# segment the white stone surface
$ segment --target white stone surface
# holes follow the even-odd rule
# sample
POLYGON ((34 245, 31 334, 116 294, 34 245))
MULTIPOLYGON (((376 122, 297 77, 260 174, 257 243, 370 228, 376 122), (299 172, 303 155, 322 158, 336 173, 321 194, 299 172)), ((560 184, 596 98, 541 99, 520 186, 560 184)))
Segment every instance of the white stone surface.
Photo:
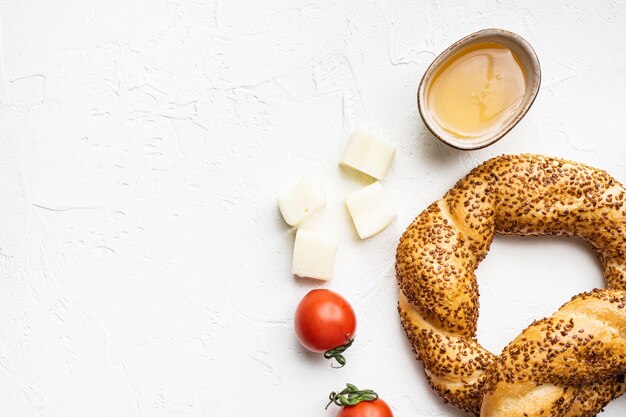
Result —
MULTIPOLYGON (((347 382, 376 389, 391 405, 396 416, 462 416, 428 389, 420 364, 414 361, 398 321, 393 266, 396 241, 410 220, 477 163, 501 153, 535 152, 570 158, 603 168, 626 181, 624 118, 626 106, 626 4, 622 1, 468 1, 100 0, 2 0, 0 8, 0 416, 12 417, 334 416, 335 410, 323 411, 327 394, 347 382), (499 143, 479 152, 459 152, 436 142, 426 131, 415 108, 418 80, 433 57, 450 43, 475 30, 495 26, 518 32, 535 47, 542 64, 543 82, 537 101, 525 119, 499 143), (340 371, 299 347, 292 329, 292 313, 301 296, 319 284, 290 275, 293 235, 277 212, 276 197, 304 175, 321 175, 329 189, 329 203, 323 214, 341 235, 335 279, 324 286, 342 293, 355 307, 359 321, 357 341, 347 353, 348 365, 340 371), (346 194, 363 186, 366 180, 336 165, 349 133, 359 126, 394 143, 399 151, 383 184, 398 211, 398 219, 380 235, 365 241, 358 240, 343 203, 346 194)), ((574 294, 601 285, 600 267, 591 252, 576 240, 499 238, 478 271, 482 304, 479 339, 497 352, 532 320, 551 313, 574 294)), ((623 416, 626 399, 611 403, 605 417, 623 416)))

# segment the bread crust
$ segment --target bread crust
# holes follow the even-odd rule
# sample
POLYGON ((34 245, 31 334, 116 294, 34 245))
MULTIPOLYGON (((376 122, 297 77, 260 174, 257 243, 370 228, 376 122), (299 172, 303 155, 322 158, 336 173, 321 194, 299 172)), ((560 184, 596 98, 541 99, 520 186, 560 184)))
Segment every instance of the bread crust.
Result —
POLYGON ((396 252, 396 273, 400 291, 398 307, 402 323, 417 358, 423 362, 428 382, 444 399, 473 414, 485 417, 544 416, 586 417, 595 415, 610 401, 625 391, 624 375, 626 369, 626 192, 621 184, 605 172, 579 163, 536 155, 505 155, 490 160, 477 167, 417 217, 402 235, 396 252), (602 265, 607 288, 576 296, 549 318, 533 323, 498 356, 484 349, 475 338, 479 304, 475 269, 486 255, 495 234, 578 236, 587 241, 597 254, 602 265))

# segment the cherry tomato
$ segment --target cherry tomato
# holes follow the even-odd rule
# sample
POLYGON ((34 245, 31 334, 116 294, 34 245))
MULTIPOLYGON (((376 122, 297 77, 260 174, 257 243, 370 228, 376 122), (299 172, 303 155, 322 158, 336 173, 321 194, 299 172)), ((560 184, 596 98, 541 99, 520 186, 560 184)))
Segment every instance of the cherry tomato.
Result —
POLYGON ((356 328, 356 316, 350 304, 340 295, 332 291, 324 289, 317 289, 309 292, 300 302, 295 313, 294 325, 298 339, 305 348, 314 352, 325 352, 348 344, 354 336, 356 328))
POLYGON ((352 406, 343 406, 336 417, 393 417, 393 414, 389 406, 381 398, 374 401, 364 401, 352 406))

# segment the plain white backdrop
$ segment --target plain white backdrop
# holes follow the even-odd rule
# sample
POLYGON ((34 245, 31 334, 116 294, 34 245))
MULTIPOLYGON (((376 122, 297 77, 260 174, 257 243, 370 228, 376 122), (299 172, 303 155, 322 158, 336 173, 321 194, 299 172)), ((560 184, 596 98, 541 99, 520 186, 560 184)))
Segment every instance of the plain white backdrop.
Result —
MULTIPOLYGON (((0 0, 0 417, 60 417, 333 416, 336 410, 323 411, 328 392, 349 382, 377 390, 399 416, 463 416, 430 391, 405 339, 397 316, 394 253, 397 240, 410 220, 475 165, 496 154, 530 152, 565 157, 603 168, 626 181, 626 52, 626 4, 622 1, 466 1, 102 0, 0 0), (462 36, 486 27, 499 27, 518 32, 534 46, 542 63, 543 81, 536 103, 521 123, 500 142, 482 151, 460 152, 438 143, 426 131, 416 110, 416 91, 421 75, 435 55, 462 36), (323 221, 341 236, 335 280, 323 286, 340 292, 353 303, 359 318, 357 341, 347 354, 348 365, 340 371, 299 347, 292 331, 292 314, 300 297, 322 284, 291 277, 290 269, 293 234, 283 222, 276 206, 276 196, 307 175, 321 175, 330 190, 323 221), (360 126, 395 144, 399 150, 384 185, 398 211, 398 219, 382 234, 365 241, 358 240, 342 202, 346 194, 368 182, 336 164, 349 132, 360 126)), ((601 272, 594 256, 580 241, 562 239, 498 238, 478 272, 482 300, 478 339, 496 353, 532 321, 550 314, 574 294, 602 285, 601 272)), ((610 404, 605 417, 623 416, 626 399, 610 404)))

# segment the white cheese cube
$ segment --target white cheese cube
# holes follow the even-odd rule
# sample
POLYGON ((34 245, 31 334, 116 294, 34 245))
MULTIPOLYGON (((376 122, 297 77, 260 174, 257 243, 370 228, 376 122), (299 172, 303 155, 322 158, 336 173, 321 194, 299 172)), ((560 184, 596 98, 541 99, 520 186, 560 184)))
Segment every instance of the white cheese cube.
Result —
POLYGON ((396 213, 393 206, 387 198, 386 194, 382 186, 378 181, 370 185, 351 193, 346 199, 346 204, 349 211, 358 234, 361 239, 370 237, 384 230, 396 217, 396 213))
POLYGON ((340 164, 353 168, 377 179, 382 179, 387 172, 395 155, 395 148, 387 142, 379 139, 366 132, 357 129, 351 135, 340 160, 340 164))
POLYGON ((336 235, 331 233, 317 230, 305 229, 298 229, 296 235, 293 254, 292 269, 293 274, 303 277, 319 279, 328 281, 332 278, 335 264, 335 259, 338 243, 338 239, 336 235))
POLYGON ((294 188, 284 195, 278 198, 278 205, 281 213, 286 223, 292 226, 297 226, 313 215, 318 210, 326 204, 326 196, 323 184, 317 179, 304 179, 294 188))

